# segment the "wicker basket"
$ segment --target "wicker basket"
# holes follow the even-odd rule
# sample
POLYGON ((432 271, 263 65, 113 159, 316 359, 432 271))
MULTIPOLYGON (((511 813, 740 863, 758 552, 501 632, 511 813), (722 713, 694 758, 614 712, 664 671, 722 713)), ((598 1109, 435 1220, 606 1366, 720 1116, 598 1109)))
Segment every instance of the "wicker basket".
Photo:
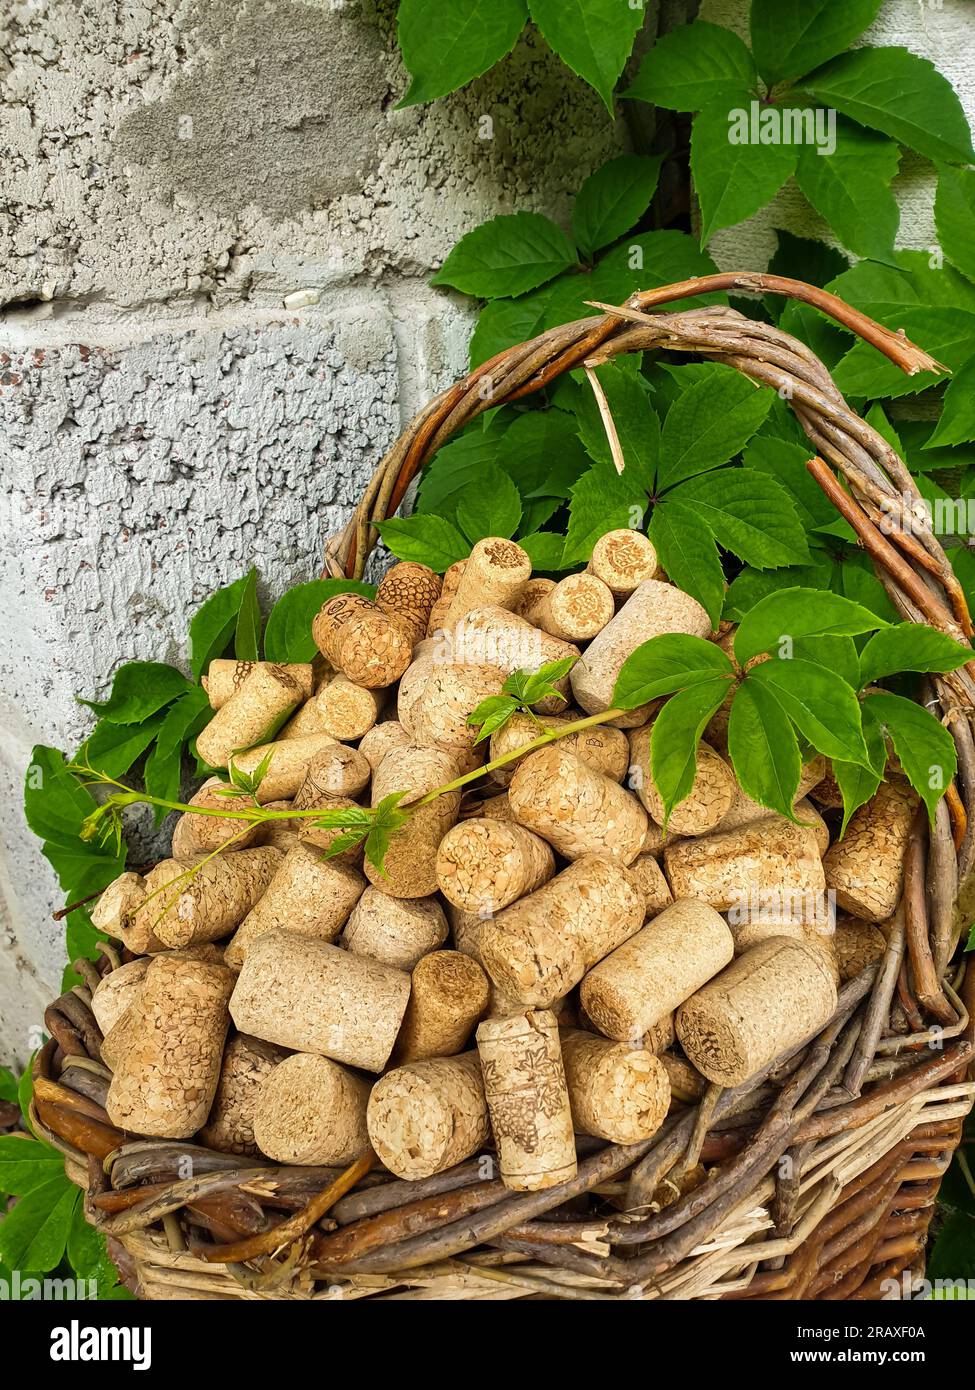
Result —
MULTIPOLYGON (((933 829, 919 816, 908 850, 903 897, 885 956, 842 987, 835 1015, 822 1033, 741 1088, 709 1091, 698 1105, 673 1114, 653 1139, 627 1148, 580 1139, 578 1177, 541 1193, 513 1194, 482 1174, 477 1159, 416 1184, 392 1180, 365 1155, 347 1171, 284 1167, 173 1142, 141 1139, 112 1128, 103 1107, 109 1074, 100 1060, 100 1036, 89 1006, 92 987, 120 958, 108 947, 99 966, 77 963, 87 983, 53 1003, 45 1017, 51 1038, 35 1059, 33 1124, 63 1152, 69 1176, 86 1190, 86 1214, 104 1233, 131 1286, 149 1299, 458 1298, 875 1299, 887 1290, 884 1281, 920 1273, 932 1208, 975 1090, 968 1077, 975 978, 958 959, 959 897, 968 901, 975 850, 975 664, 932 680, 925 698, 938 708, 957 745, 960 775, 940 804, 933 829), (702 1159, 709 1179, 662 1209, 650 1197, 702 1159)), ((849 409, 816 355, 786 333, 721 306, 663 313, 656 306, 698 294, 733 289, 790 296, 819 308, 911 373, 938 367, 925 353, 822 290, 772 275, 721 274, 637 294, 623 308, 554 329, 500 355, 427 404, 381 463, 348 527, 328 546, 327 573, 359 577, 377 537, 372 524, 396 510, 418 469, 449 437, 483 411, 548 385, 562 373, 633 351, 668 349, 721 360, 787 398, 819 456, 808 468, 857 532, 898 612, 967 640, 973 631, 963 595, 937 540, 911 508, 916 499, 907 467, 880 435, 849 409), (910 516, 910 526, 884 527, 890 517, 910 516)))

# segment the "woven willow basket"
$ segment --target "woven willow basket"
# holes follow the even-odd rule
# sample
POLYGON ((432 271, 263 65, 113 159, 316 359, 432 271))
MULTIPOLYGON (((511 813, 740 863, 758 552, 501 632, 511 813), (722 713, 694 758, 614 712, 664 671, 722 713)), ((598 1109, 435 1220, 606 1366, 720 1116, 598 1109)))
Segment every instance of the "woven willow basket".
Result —
MULTIPOLYGON (((675 1111, 652 1139, 628 1148, 580 1139, 578 1177, 541 1193, 513 1194, 485 1176, 477 1159, 421 1182, 393 1181, 367 1153, 347 1171, 285 1167, 175 1142, 142 1139, 111 1127, 103 1106, 109 1078, 90 1006, 91 989, 120 959, 109 946, 100 965, 76 964, 87 984, 64 995, 46 1013, 50 1040, 35 1059, 33 1123, 64 1154, 68 1174, 86 1190, 86 1213, 105 1234, 129 1284, 147 1299, 449 1298, 875 1299, 888 1290, 884 1281, 920 1274, 935 1196, 972 1103, 970 1014, 975 1012, 975 971, 964 972, 958 937, 973 913, 970 879, 975 855, 975 658, 967 668, 931 680, 924 696, 955 737, 960 770, 931 827, 918 816, 907 853, 903 895, 884 957, 843 986, 835 1014, 824 1031, 738 1089, 709 1089, 701 1103, 675 1111), (708 1180, 665 1206, 659 1193, 700 1159, 709 1167, 708 1180)), ((429 403, 381 463, 348 527, 329 545, 326 573, 359 577, 377 537, 373 524, 395 511, 418 470, 455 432, 488 408, 526 396, 566 372, 646 349, 671 350, 721 360, 788 399, 817 453, 809 469, 854 528, 899 614, 967 640, 973 633, 963 594, 922 514, 905 464, 878 433, 849 409, 817 356, 788 334, 722 306, 663 313, 658 305, 725 289, 782 294, 816 306, 910 373, 938 367, 925 353, 822 290, 780 277, 729 272, 637 294, 624 307, 557 328, 499 355, 429 403)))

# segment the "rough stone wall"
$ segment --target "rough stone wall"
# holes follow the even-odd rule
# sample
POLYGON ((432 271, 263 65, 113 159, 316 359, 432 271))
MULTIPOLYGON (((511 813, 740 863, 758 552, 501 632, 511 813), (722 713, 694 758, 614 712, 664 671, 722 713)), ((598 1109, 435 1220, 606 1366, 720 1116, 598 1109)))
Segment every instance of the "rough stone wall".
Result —
POLYGON ((395 4, 352 0, 87 0, 8 0, 0 9, 0 451, 3 463, 0 551, 0 896, 0 1053, 22 1058, 63 965, 62 930, 49 918, 58 890, 20 814, 21 782, 32 743, 74 748, 89 725, 73 696, 102 694, 121 659, 180 660, 190 613, 210 590, 258 565, 266 599, 318 571, 325 536, 343 522, 370 471, 419 403, 464 370, 470 311, 459 298, 428 289, 428 277, 463 232, 493 214, 534 207, 566 223, 574 192, 587 173, 626 144, 625 130, 609 122, 594 95, 529 35, 499 70, 431 108, 394 109, 406 83, 394 43, 395 4))

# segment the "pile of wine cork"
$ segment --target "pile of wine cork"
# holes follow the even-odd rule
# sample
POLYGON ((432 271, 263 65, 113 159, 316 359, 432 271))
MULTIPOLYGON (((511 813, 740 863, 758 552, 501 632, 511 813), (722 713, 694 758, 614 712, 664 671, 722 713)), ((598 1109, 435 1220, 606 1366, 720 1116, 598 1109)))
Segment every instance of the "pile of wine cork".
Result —
POLYGON ((835 1013, 838 983, 874 964, 887 948, 883 925, 896 909, 917 797, 903 781, 886 782, 839 836, 829 771, 822 757, 805 764, 792 820, 769 811, 743 793, 726 752, 726 719, 714 718, 699 746, 694 784, 664 826, 664 805, 651 773, 655 705, 576 730, 574 723, 611 710, 615 680, 631 652, 653 636, 679 632, 730 646, 734 629, 713 630, 702 606, 663 577, 652 544, 638 532, 614 531, 597 541, 586 571, 561 578, 537 577, 518 542, 488 537, 442 577, 416 563, 394 564, 371 599, 358 590, 331 597, 311 624, 320 657, 308 665, 213 660, 203 682, 214 713, 196 743, 209 774, 172 827, 172 853, 148 871, 127 871, 102 893, 92 920, 122 947, 124 963, 96 988, 91 1003, 112 1077, 106 1108, 113 1123, 131 1133, 187 1141, 287 1165, 346 1166, 370 1148, 396 1177, 418 1182, 478 1154, 512 1191, 551 1188, 576 1176, 578 1134, 625 1146, 653 1137, 669 1113, 694 1102, 710 1084, 735 1087, 817 1034, 835 1013), (481 740, 469 717, 513 673, 569 656, 575 664, 538 703, 481 740), (361 844, 334 844, 342 829, 316 824, 315 813, 372 808, 397 793, 409 817, 389 835, 381 867, 361 844))

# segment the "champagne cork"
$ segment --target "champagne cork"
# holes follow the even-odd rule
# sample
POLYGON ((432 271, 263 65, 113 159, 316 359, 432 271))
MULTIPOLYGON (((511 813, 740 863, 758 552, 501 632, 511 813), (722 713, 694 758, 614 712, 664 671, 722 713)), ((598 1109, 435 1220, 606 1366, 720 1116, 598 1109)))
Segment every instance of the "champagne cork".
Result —
POLYGON ((351 913, 341 943, 350 952, 370 958, 405 971, 412 971, 421 959, 447 941, 449 929, 443 909, 435 898, 401 899, 389 896, 375 887, 368 886, 351 913))
POLYGON ((310 763, 304 779, 295 799, 295 809, 315 807, 322 798, 346 797, 355 798, 369 785, 372 773, 371 766, 360 750, 340 744, 336 744, 315 756, 310 763))
POLYGON ((368 762, 371 772, 375 771, 387 753, 396 749, 401 749, 411 744, 411 737, 401 722, 397 720, 388 720, 376 725, 365 734, 359 744, 358 751, 368 762))
POLYGON ((423 747, 467 751, 472 750, 478 738, 478 729, 468 722, 468 717, 483 700, 500 695, 505 679, 504 673, 496 666, 449 663, 432 666, 425 681, 423 690, 408 714, 415 739, 423 747))
POLYGON ((541 601, 556 588, 556 581, 545 578, 533 578, 526 584, 512 610, 517 616, 523 618, 535 627, 541 627, 539 619, 541 601))
POLYGON ((198 756, 212 767, 226 767, 234 754, 271 740, 304 698, 302 685, 281 667, 258 662, 245 678, 237 692, 217 712, 196 738, 198 756))
POLYGON ((548 843, 518 824, 484 818, 462 822, 452 827, 440 842, 436 860, 437 881, 443 895, 459 908, 489 916, 538 888, 552 877, 555 871, 554 853, 548 843))
POLYGON ((822 861, 814 829, 781 819, 769 818, 732 830, 720 832, 696 840, 686 839, 664 850, 665 870, 675 898, 695 898, 720 911, 733 910, 741 921, 760 912, 765 922, 800 923, 820 911, 825 883, 822 861))
POLYGON ((477 1153, 488 1142, 490 1127, 478 1054, 472 1051, 461 1056, 418 1060, 392 1070, 374 1085, 368 1104, 367 1123, 370 1142, 383 1165, 398 1178, 416 1181, 446 1170, 477 1153))
POLYGON ((276 1162, 299 1165, 346 1166, 370 1148, 365 1116, 370 1090, 369 1083, 328 1058, 300 1052, 284 1059, 265 1076, 258 1089, 254 1109, 254 1137, 259 1150, 276 1162))
POLYGON ((515 1191, 538 1191, 570 1180, 576 1175, 577 1167, 571 1109, 561 1053, 557 1021, 553 1013, 543 1009, 484 1021, 477 1028, 477 1045, 484 1081, 484 1088, 504 1186, 515 1191))
POLYGON ((626 660, 636 648, 653 637, 667 633, 682 633, 704 637, 710 634, 711 622, 704 608, 692 597, 672 585, 650 578, 639 585, 614 617, 592 642, 571 672, 571 683, 576 702, 589 713, 600 713, 612 707, 612 697, 617 677, 626 660))
POLYGON ((587 571, 598 577, 616 597, 626 598, 645 581, 656 577, 659 568, 656 550, 647 537, 639 531, 621 529, 607 532, 595 543, 587 571))
POLYGON ((406 628, 361 595, 344 593, 336 595, 325 603, 313 621, 312 634, 317 646, 330 665, 356 684, 373 689, 384 688, 394 683, 405 672, 412 658, 412 640, 406 628))
MULTIPOLYGON (((284 854, 298 842, 299 829, 301 822, 294 819, 274 819, 265 821, 259 825, 255 844, 272 847, 284 854)), ((278 800, 265 803, 264 809, 271 811, 286 811, 293 808, 293 800, 278 800)))
MULTIPOLYGON (((209 854, 226 845, 233 850, 248 848, 256 843, 260 837, 260 825, 256 824, 248 828, 244 820, 186 812, 178 818, 172 835, 172 857, 186 863, 191 863, 199 856, 209 854)), ((190 798, 189 805, 220 811, 238 812, 255 807, 257 803, 253 797, 245 793, 234 795, 232 786, 222 778, 216 777, 206 780, 197 792, 190 798)))
POLYGON ((314 678, 311 664, 303 663, 282 664, 217 658, 210 662, 207 673, 201 679, 201 684, 207 694, 211 707, 217 711, 237 694, 248 675, 258 666, 282 670, 299 684, 302 699, 310 699, 314 689, 314 678))
POLYGON ((112 1125, 144 1135, 177 1139, 190 1138, 205 1123, 217 1087, 229 1018, 227 1006, 235 976, 223 966, 198 961, 157 958, 147 970, 136 1009, 138 1020, 133 1039, 114 1072, 105 1105, 112 1125))
MULTIPOLYGON (((437 891, 435 863, 436 852, 442 838, 457 819, 460 805, 460 792, 450 792, 411 812, 408 822, 391 836, 382 873, 367 862, 364 870, 370 881, 384 893, 401 898, 427 898, 437 891)), ((455 779, 459 775, 457 762, 449 753, 437 749, 411 747, 389 753, 373 776, 372 803, 376 807, 386 795, 405 790, 413 797, 420 797, 455 779)))
POLYGON ((645 900, 647 918, 655 916, 674 901, 673 895, 660 867, 652 854, 642 852, 628 868, 628 872, 645 900))
MULTIPOLYGON (((301 817, 298 822, 298 842, 308 848, 329 852, 336 841, 347 832, 348 827, 326 827, 317 825, 314 817, 301 817)), ((301 796, 300 790, 295 800, 295 809, 315 809, 321 812, 352 809, 359 804, 353 799, 348 797, 333 797, 316 794, 312 806, 304 807, 298 804, 301 796)), ((364 847, 360 844, 351 846, 331 857, 333 862, 351 865, 361 865, 364 847)))
POLYGON ((230 934, 243 920, 263 895, 281 863, 281 854, 272 848, 260 847, 218 857, 202 863, 192 877, 187 878, 185 867, 174 860, 163 860, 146 879, 150 890, 162 890, 140 910, 149 928, 166 947, 177 948, 218 940, 230 934))
POLYGON ((509 802, 517 821, 545 839, 563 856, 573 860, 588 854, 605 854, 628 865, 641 853, 647 829, 647 815, 634 796, 605 775, 585 765, 581 759, 556 743, 532 753, 521 762, 509 787, 509 802))
POLYGON ((382 706, 384 692, 356 684, 340 673, 302 707, 281 733, 282 738, 288 739, 324 732, 337 740, 352 741, 359 739, 375 725, 382 706))
POLYGON ((394 1060, 397 1065, 426 1058, 452 1056, 462 1051, 479 1019, 486 1013, 490 1002, 490 987, 487 975, 473 957, 454 950, 437 950, 423 957, 413 968, 410 999, 394 1053, 394 1060))
MULTIPOLYGON (((450 631, 444 643, 452 662, 467 665, 485 665, 499 668, 505 677, 518 670, 535 670, 544 664, 579 656, 578 647, 542 631, 504 608, 486 606, 471 610, 457 626, 450 631)), ((570 691, 569 679, 567 675, 550 682, 558 694, 544 697, 533 706, 541 714, 561 713, 567 705, 570 691)))
POLYGON ((443 645, 439 639, 429 638, 422 641, 414 650, 413 661, 399 682, 397 693, 397 719, 408 735, 408 741, 412 741, 414 735, 413 710, 425 689, 427 681, 436 665, 441 664, 444 658, 443 645))
POLYGON ((120 941, 136 954, 143 954, 151 949, 162 949, 162 943, 155 939, 149 927, 145 913, 137 913, 148 892, 145 877, 127 870, 105 888, 92 911, 91 920, 96 929, 120 941))
POLYGON ((107 1034, 140 995, 143 980, 151 962, 148 957, 141 957, 122 965, 104 976, 92 995, 91 1008, 96 1022, 103 1035, 107 1034))
POLYGON ((844 983, 853 978, 869 965, 878 960, 885 954, 887 943, 882 931, 872 923, 842 913, 836 920, 834 943, 840 981, 844 983))
POLYGON ((567 994, 597 962, 640 930, 645 914, 644 900, 627 873, 616 862, 595 856, 587 856, 575 862, 534 893, 507 908, 492 920, 485 921, 477 937, 477 949, 484 967, 500 990, 527 1005, 546 1007, 567 994))
POLYGON ((431 612, 442 591, 442 582, 439 576, 427 566, 413 562, 400 562, 390 568, 379 583, 376 596, 376 606, 403 629, 414 647, 425 636, 431 612))
POLYGON ((444 630, 446 616, 467 564, 466 559, 453 563, 444 573, 440 595, 432 607, 426 629, 428 638, 444 630))
POLYGON ((525 551, 512 540, 494 537, 479 540, 473 548, 446 614, 444 628, 451 629, 473 609, 491 606, 510 610, 518 600, 531 575, 531 560, 525 551))
POLYGON ((670 1085, 666 1068, 652 1053, 625 1043, 616 1043, 580 1030, 564 1030, 561 1034, 562 1055, 575 1131, 596 1136, 617 1144, 633 1144, 649 1138, 657 1131, 666 1117, 670 1104, 670 1085))
POLYGON ((254 1134, 254 1120, 257 1098, 263 1081, 286 1056, 283 1050, 253 1037, 235 1034, 226 1045, 217 1089, 206 1124, 200 1132, 199 1139, 206 1147, 231 1154, 253 1156, 259 1151, 254 1134))
POLYGON ((823 1029, 837 1006, 836 986, 820 956, 805 943, 782 937, 770 939, 752 948, 680 1007, 675 1025, 683 1049, 693 1066, 712 1082, 727 1087, 740 1085, 777 1057, 823 1029))
POLYGON ((882 783, 875 795, 855 812, 848 825, 845 836, 830 848, 824 860, 827 887, 834 892, 837 905, 851 915, 873 923, 883 922, 893 914, 901 895, 904 859, 918 799, 916 792, 906 783, 898 780, 882 783))
POLYGON ((647 1031, 672 1012, 732 960, 734 946, 732 934, 720 914, 702 902, 679 899, 592 968, 582 982, 580 997, 583 1008, 600 1032, 620 1042, 639 1041, 647 1031))
MULTIPOLYGON (((697 762, 694 780, 689 794, 672 809, 667 828, 679 836, 696 836, 706 834, 720 824, 731 808, 738 788, 732 768, 705 741, 697 744, 697 762)), ((665 807, 651 774, 651 722, 631 731, 628 737, 631 761, 630 783, 649 815, 659 824, 664 824, 665 807)))
POLYGON ((537 625, 554 637, 573 643, 588 641, 595 637, 616 614, 613 595, 605 583, 594 574, 582 573, 569 576, 559 581, 551 591, 538 602, 536 610, 537 625))
POLYGON ((334 746, 335 740, 330 735, 318 733, 297 738, 277 741, 261 745, 234 756, 233 765, 244 774, 253 775, 266 757, 270 755, 269 764, 255 795, 259 804, 294 798, 300 787, 314 758, 322 752, 334 746))
MULTIPOLYGON (((619 782, 623 780, 629 766, 630 758, 626 735, 621 730, 604 726, 595 726, 585 730, 565 735, 558 741, 560 747, 572 753, 588 766, 619 782)), ((540 733, 537 723, 527 714, 516 714, 491 736, 489 757, 491 762, 533 741, 540 733)), ((507 787, 523 759, 519 758, 494 771, 491 778, 500 785, 507 787)), ((542 716, 541 723, 548 729, 562 729, 573 721, 573 716, 542 716)))
POLYGON ((321 940, 291 932, 268 932, 257 938, 248 951, 229 1006, 237 1029, 296 1051, 314 1052, 367 1071, 380 1072, 387 1062, 400 1027, 410 993, 410 975, 362 956, 357 956, 321 940))
POLYGON ((318 849, 299 843, 284 856, 263 894, 244 919, 226 948, 225 957, 228 965, 238 970, 257 938, 270 931, 293 933, 313 937, 329 943, 337 938, 366 887, 364 876, 353 867, 323 858, 318 849))
MULTIPOLYGON (((760 820, 766 819, 775 814, 768 808, 748 797, 741 788, 736 786, 735 795, 730 808, 717 828, 722 831, 733 829, 760 820)), ((794 805, 794 809, 800 800, 804 800, 812 789, 817 787, 822 778, 825 761, 819 754, 802 765, 794 805)))

